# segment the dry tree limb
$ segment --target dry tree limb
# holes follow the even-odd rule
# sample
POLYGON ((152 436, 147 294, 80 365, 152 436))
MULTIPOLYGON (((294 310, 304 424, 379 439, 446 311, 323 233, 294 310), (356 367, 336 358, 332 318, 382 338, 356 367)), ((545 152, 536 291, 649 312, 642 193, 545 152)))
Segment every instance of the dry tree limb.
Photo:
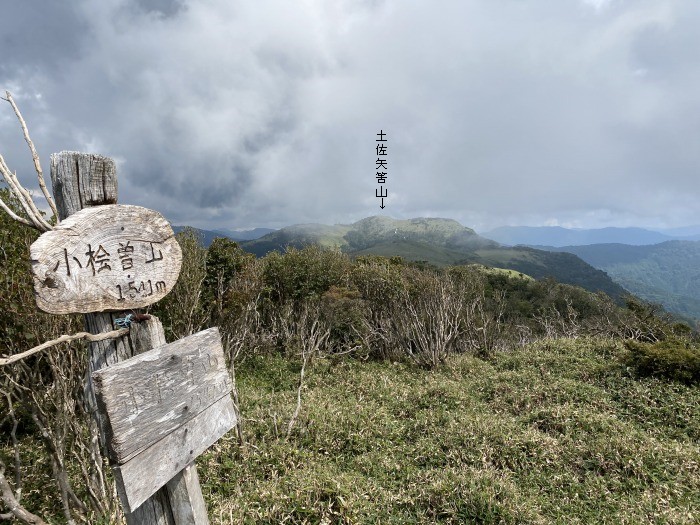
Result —
POLYGON ((53 229, 41 216, 28 191, 22 187, 15 174, 11 172, 1 156, 0 157, 0 172, 7 183, 11 192, 18 200, 24 209, 26 214, 32 222, 34 228, 42 232, 53 229))
MULTIPOLYGON (((70 502, 77 500, 72 489, 63 460, 63 445, 52 431, 44 424, 39 416, 39 410, 45 418, 46 415, 42 409, 35 405, 32 409, 32 419, 39 430, 47 446, 51 461, 51 466, 54 480, 57 484, 60 492, 64 515, 69 524, 75 524, 71 510, 70 502)), ((78 502, 83 506, 82 502, 78 502)))
POLYGON ((6 398, 8 405, 8 412, 13 424, 11 432, 11 438, 14 452, 15 468, 15 490, 17 502, 21 502, 22 487, 21 470, 21 461, 18 441, 16 433, 19 423, 16 417, 12 400, 9 392, 3 392, 6 398))
POLYGON ((297 401, 295 409, 293 414, 289 422, 286 435, 286 439, 289 440, 295 423, 300 413, 301 409, 301 405, 302 401, 301 396, 304 385, 305 370, 310 356, 308 352, 303 351, 303 360, 302 367, 300 373, 299 385, 297 391, 297 401))
POLYGON ((11 171, 5 162, 3 157, 0 154, 0 173, 8 185, 11 192, 17 199, 23 207, 25 212, 33 224, 34 228, 40 231, 48 231, 51 227, 42 223, 38 216, 38 210, 35 215, 32 205, 31 197, 21 185, 16 176, 11 171))
POLYGON ((124 328, 98 334, 91 334, 87 332, 80 332, 73 335, 63 335, 56 339, 48 341, 24 352, 7 357, 0 358, 0 366, 7 365, 26 358, 43 350, 64 342, 68 342, 81 339, 86 339, 90 342, 102 341, 102 340, 120 337, 129 333, 129 328, 124 328))
POLYGON ((78 445, 79 452, 74 449, 71 454, 78 465, 84 482, 84 486, 87 490, 87 494, 93 507, 98 509, 102 514, 106 515, 108 511, 107 507, 103 504, 104 496, 100 497, 96 492, 96 489, 94 485, 94 477, 89 473, 86 465, 81 459, 80 454, 92 456, 91 452, 85 448, 84 444, 79 442, 78 445))
POLYGON ((8 519, 13 516, 26 523, 36 525, 47 525, 44 520, 28 511, 23 507, 19 503, 16 499, 8 482, 4 475, 5 465, 0 460, 0 498, 5 505, 9 510, 9 514, 0 514, 0 518, 4 519, 8 519))
POLYGON ((44 220, 41 213, 36 206, 29 192, 21 184, 16 174, 11 171, 0 155, 0 169, 4 178, 10 186, 12 191, 20 200, 25 210, 32 220, 38 224, 45 232, 53 228, 48 222, 44 220))
POLYGON ((297 391, 297 403, 293 414, 288 424, 286 435, 286 440, 289 440, 294 426, 300 414, 302 402, 302 391, 304 387, 305 372, 307 365, 314 355, 320 352, 321 347, 325 344, 330 335, 330 330, 321 326, 318 319, 314 319, 309 326, 308 321, 310 314, 306 307, 301 313, 297 328, 299 332, 299 338, 301 342, 302 356, 302 367, 300 373, 299 385, 297 391))
POLYGON ((9 91, 5 91, 6 99, 11 105, 21 125, 25 139, 31 152, 40 188, 55 217, 56 217, 57 225, 59 221, 58 212, 54 201, 47 189, 38 154, 30 137, 27 126, 20 112, 9 91))
POLYGON ((29 220, 24 218, 17 215, 8 207, 4 201, 0 197, 0 207, 14 220, 20 223, 30 227, 37 228, 36 224, 29 220))
MULTIPOLYGON (((44 218, 34 202, 30 193, 22 186, 17 177, 8 167, 3 157, 0 154, 0 174, 8 185, 11 193, 17 198, 27 215, 28 219, 23 218, 12 212, 7 204, 0 199, 0 207, 9 214, 12 219, 22 224, 33 227, 42 232, 54 229, 44 218)), ((37 153, 29 134, 26 124, 19 110, 10 93, 6 91, 7 98, 2 98, 10 103, 20 123, 25 139, 29 145, 40 186, 45 197, 54 214, 58 218, 55 204, 48 192, 37 153)))

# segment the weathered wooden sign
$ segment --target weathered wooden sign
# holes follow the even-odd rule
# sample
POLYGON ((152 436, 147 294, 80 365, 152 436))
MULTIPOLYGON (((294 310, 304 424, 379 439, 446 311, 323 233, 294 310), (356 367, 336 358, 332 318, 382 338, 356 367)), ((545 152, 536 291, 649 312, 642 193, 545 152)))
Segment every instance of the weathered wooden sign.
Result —
POLYGON ((173 287, 180 272, 182 253, 169 224, 158 212, 137 206, 113 204, 86 208, 68 217, 53 230, 42 234, 30 247, 36 304, 45 312, 56 314, 83 313, 141 308, 162 299, 173 287))
POLYGON ((229 374, 226 368, 218 328, 212 328, 154 349, 122 362, 94 372, 92 376, 99 408, 106 417, 106 437, 111 460, 117 463, 114 469, 119 496, 126 511, 130 513, 236 424, 236 418, 230 394, 232 388, 229 374))

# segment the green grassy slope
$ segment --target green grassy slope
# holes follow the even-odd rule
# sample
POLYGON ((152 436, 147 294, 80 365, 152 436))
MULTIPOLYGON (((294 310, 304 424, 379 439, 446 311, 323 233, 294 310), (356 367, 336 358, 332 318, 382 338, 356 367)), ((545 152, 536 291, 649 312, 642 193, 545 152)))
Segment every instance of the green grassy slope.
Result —
POLYGON ((255 240, 241 243, 245 249, 257 255, 262 255, 274 250, 282 250, 287 246, 297 247, 312 243, 328 247, 336 247, 348 252, 358 252, 376 245, 395 242, 424 243, 456 250, 462 250, 466 247, 486 247, 497 246, 497 243, 480 237, 472 230, 463 226, 454 220, 434 218, 423 218, 404 220, 398 220, 380 216, 366 218, 349 225, 338 225, 330 226, 318 224, 303 224, 286 227, 255 240))
POLYGON ((370 246, 364 249, 348 252, 353 256, 370 255, 378 255, 388 257, 399 256, 409 261, 426 261, 437 266, 446 266, 458 264, 464 260, 466 254, 442 246, 438 246, 425 242, 402 240, 394 240, 396 241, 383 242, 370 246))
POLYGON ((301 412, 289 440, 285 440, 286 426, 295 408, 299 365, 279 357, 250 360, 237 370, 247 446, 238 448, 231 433, 198 461, 200 476, 214 521, 238 523, 351 523, 355 524, 468 523, 614 524, 697 523, 700 516, 700 389, 657 380, 632 378, 616 360, 623 350, 610 342, 589 340, 543 342, 497 355, 490 362, 458 355, 443 368, 430 373, 410 366, 348 360, 335 364, 321 359, 308 369, 301 412))
POLYGON ((366 218, 353 224, 345 237, 348 243, 348 251, 359 251, 380 244, 390 242, 405 241, 426 243, 460 251, 466 247, 474 248, 478 247, 497 246, 495 242, 480 237, 471 229, 463 226, 456 221, 450 219, 432 218, 420 218, 405 220, 397 220, 379 216, 366 218))

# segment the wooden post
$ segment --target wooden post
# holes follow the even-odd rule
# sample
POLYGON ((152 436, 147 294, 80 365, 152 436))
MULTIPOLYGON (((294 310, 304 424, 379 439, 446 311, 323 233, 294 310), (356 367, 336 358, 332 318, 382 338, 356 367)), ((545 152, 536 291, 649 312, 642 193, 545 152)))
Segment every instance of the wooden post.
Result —
MULTIPOLYGON (((117 203, 117 187, 116 166, 112 159, 97 155, 73 152, 63 152, 51 155, 51 174, 54 196, 61 220, 86 207, 117 203)), ((190 464, 167 484, 132 513, 126 516, 128 525, 204 525, 209 523, 194 463, 190 464)), ((166 343, 162 326, 159 320, 154 318, 141 324, 133 324, 129 335, 118 339, 89 343, 89 366, 85 390, 86 404, 100 428, 101 442, 106 442, 102 423, 97 409, 91 376, 94 371, 128 359, 133 356, 166 343)), ((114 319, 126 315, 122 313, 92 313, 84 315, 87 331, 96 334, 114 329, 114 319)))

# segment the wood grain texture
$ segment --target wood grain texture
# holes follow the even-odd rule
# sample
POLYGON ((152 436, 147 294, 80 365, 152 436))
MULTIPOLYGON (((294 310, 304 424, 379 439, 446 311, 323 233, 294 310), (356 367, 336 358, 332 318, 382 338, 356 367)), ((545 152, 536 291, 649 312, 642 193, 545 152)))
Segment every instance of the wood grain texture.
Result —
POLYGON ((182 252, 167 221, 156 211, 136 206, 114 204, 87 208, 72 215, 54 229, 41 235, 30 247, 35 295, 38 306, 44 311, 55 314, 84 313, 142 308, 161 299, 171 290, 178 278, 182 260, 182 252))
POLYGON ((231 380, 226 367, 218 328, 211 328, 169 344, 156 348, 125 361, 95 372, 93 377, 98 405, 106 418, 105 428, 111 459, 119 464, 125 463, 141 451, 157 442, 203 411, 223 396, 231 392, 231 380))
POLYGON ((176 525, 205 525, 209 524, 206 506, 199 485, 199 480, 195 464, 190 464, 172 479, 166 485, 171 501, 171 509, 176 525))
POLYGON ((115 162, 110 158, 99 155, 75 152, 65 151, 51 155, 51 177, 54 196, 61 220, 87 207, 117 203, 117 196, 118 192, 115 162))
POLYGON ((168 491, 164 489, 157 492, 145 502, 131 512, 125 515, 127 525, 178 525, 174 517, 168 491))
POLYGON ((236 419, 230 395, 226 395, 192 419, 123 465, 115 466, 113 470, 117 481, 117 490, 125 510, 129 512, 140 505, 184 468, 235 425, 236 419))
MULTIPOLYGON (((117 180, 115 162, 111 159, 92 154, 72 152, 63 152, 51 156, 51 176, 54 194, 60 218, 64 219, 87 206, 113 204, 117 202, 117 180), (83 194, 81 189, 86 187, 89 191, 83 194)), ((102 424, 95 402, 91 375, 94 371, 129 358, 133 355, 166 343, 162 325, 157 318, 153 317, 148 321, 132 327, 129 337, 94 342, 89 345, 89 366, 85 390, 86 407, 102 429, 102 424)), ((200 487, 186 481, 182 471, 172 479, 168 487, 164 487, 149 498, 134 511, 125 515, 127 525, 177 525, 171 508, 180 506, 181 502, 202 497, 200 487), (183 501, 183 494, 191 491, 195 494, 189 494, 183 501), (170 486, 181 488, 174 492, 170 486)), ((114 325, 114 319, 124 314, 116 313, 91 313, 84 316, 87 331, 95 334, 111 330, 114 325)), ((202 518, 201 514, 195 514, 197 524, 208 525, 206 514, 202 518)), ((104 435, 101 431, 100 438, 104 442, 104 435)))

